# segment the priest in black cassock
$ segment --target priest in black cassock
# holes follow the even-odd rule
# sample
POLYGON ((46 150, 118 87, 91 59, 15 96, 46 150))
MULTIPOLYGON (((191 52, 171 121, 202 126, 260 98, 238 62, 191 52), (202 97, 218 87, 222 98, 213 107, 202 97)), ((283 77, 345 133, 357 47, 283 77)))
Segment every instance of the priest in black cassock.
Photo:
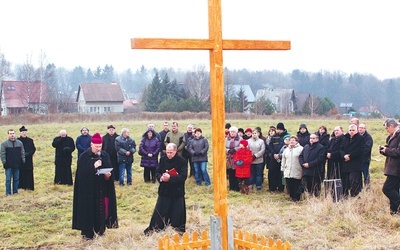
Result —
POLYGON ((91 144, 90 148, 81 154, 78 160, 78 164, 76 173, 74 189, 72 228, 74 229, 81 230, 81 235, 87 239, 92 239, 95 234, 102 235, 106 228, 118 228, 117 209, 114 182, 110 171, 103 174, 97 174, 98 169, 111 168, 110 156, 104 151, 102 151, 102 138, 99 133, 95 133, 91 139, 91 144))
POLYGON ((143 232, 148 235, 155 231, 163 230, 167 225, 171 225, 174 229, 180 233, 185 233, 186 217, 185 192, 185 182, 187 178, 188 169, 186 160, 177 154, 177 146, 173 143, 169 143, 166 147, 166 156, 163 156, 160 160, 159 165, 156 170, 156 178, 160 184, 158 190, 158 197, 152 217, 149 226, 143 232), (174 168, 177 171, 173 174, 167 172, 174 168))
POLYGON ((28 190, 34 190, 34 184, 33 163, 33 155, 35 154, 36 150, 33 139, 29 138, 27 135, 27 129, 24 125, 19 129, 20 133, 20 137, 18 138, 23 144, 25 152, 25 163, 21 165, 19 176, 19 188, 25 189, 28 190))

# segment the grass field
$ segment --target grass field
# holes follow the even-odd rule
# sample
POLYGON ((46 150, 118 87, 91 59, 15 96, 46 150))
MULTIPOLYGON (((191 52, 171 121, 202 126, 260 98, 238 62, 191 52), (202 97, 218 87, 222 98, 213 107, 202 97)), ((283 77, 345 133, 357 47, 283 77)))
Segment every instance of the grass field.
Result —
MULTIPOLYGON (((54 150, 51 145, 53 138, 58 135, 59 129, 66 129, 69 135, 75 140, 82 125, 87 125, 91 134, 98 132, 105 133, 110 121, 93 122, 71 123, 23 124, 28 128, 28 136, 34 139, 37 151, 34 157, 35 171, 35 191, 20 190, 20 195, 5 197, 5 178, 4 169, 0 168, 0 249, 156 249, 158 238, 166 234, 171 235, 175 232, 171 229, 146 237, 142 233, 147 226, 157 197, 157 184, 148 184, 143 182, 143 170, 139 165, 140 157, 135 153, 133 186, 116 187, 120 228, 107 230, 105 235, 92 241, 81 240, 79 231, 71 229, 73 187, 54 185, 54 150)), ((301 202, 295 203, 289 201, 288 195, 268 192, 266 182, 261 192, 252 192, 248 196, 233 192, 228 193, 229 214, 233 220, 234 228, 291 242, 293 249, 400 249, 399 235, 400 217, 389 215, 388 200, 380 190, 385 178, 383 174, 384 157, 378 154, 378 145, 384 144, 386 134, 381 120, 367 120, 367 129, 373 137, 374 143, 371 166, 371 188, 363 191, 357 198, 352 198, 335 204, 330 199, 305 197, 301 202)), ((187 232, 209 230, 210 226, 210 216, 214 214, 213 201, 213 187, 196 186, 193 178, 186 181, 187 232)), ((348 120, 283 120, 290 134, 297 133, 299 124, 306 123, 310 132, 316 131, 320 125, 326 125, 331 132, 335 125, 340 125, 347 129, 348 120)), ((112 121, 118 132, 124 127, 129 128, 137 144, 149 121, 112 121)), ((279 120, 230 120, 231 124, 242 128, 260 126, 265 134, 270 125, 275 125, 279 120)), ((207 120, 180 120, 180 130, 184 131, 189 122, 202 129, 204 135, 211 140, 211 122, 207 120)), ((22 124, 0 126, 0 141, 7 139, 7 130, 12 127, 17 131, 22 124)), ((212 179, 212 148, 209 152, 209 174, 212 179)), ((157 130, 161 130, 163 121, 154 121, 157 130)), ((76 170, 76 153, 75 151, 72 169, 76 170)))

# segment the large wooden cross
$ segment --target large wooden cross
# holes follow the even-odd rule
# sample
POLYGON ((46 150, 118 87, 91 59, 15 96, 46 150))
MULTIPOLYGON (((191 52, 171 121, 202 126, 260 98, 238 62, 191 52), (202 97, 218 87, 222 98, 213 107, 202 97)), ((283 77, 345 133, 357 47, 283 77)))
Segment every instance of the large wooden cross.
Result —
POLYGON ((291 45, 289 41, 272 41, 250 40, 222 40, 221 0, 208 0, 209 39, 180 39, 136 38, 131 40, 131 49, 160 49, 183 50, 209 50, 210 56, 210 85, 211 107, 212 127, 213 167, 214 201, 214 209, 215 215, 221 217, 221 233, 222 249, 228 249, 227 224, 228 208, 226 180, 225 133, 224 135, 225 117, 224 86, 223 67, 223 50, 290 50, 291 45))

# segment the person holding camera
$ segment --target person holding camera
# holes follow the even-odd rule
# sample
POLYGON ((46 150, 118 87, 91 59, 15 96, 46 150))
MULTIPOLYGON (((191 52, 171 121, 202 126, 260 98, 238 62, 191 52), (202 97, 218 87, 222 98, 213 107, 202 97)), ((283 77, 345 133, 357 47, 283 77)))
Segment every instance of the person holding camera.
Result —
POLYGON ((384 124, 386 130, 389 134, 386 140, 386 146, 379 146, 379 152, 386 157, 384 172, 386 179, 383 186, 382 191, 388 198, 390 202, 390 214, 394 215, 399 213, 400 203, 400 193, 399 195, 400 181, 400 129, 397 123, 394 119, 387 119, 384 124))

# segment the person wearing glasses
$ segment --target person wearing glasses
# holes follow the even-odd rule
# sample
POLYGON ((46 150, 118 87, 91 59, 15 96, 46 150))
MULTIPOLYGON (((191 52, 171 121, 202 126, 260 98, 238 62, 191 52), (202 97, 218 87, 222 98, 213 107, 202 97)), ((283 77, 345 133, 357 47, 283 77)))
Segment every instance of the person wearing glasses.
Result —
POLYGON ((343 188, 343 194, 345 198, 349 196, 354 197, 358 195, 361 190, 362 186, 362 167, 365 148, 365 138, 358 133, 358 129, 355 124, 351 124, 348 128, 348 132, 344 136, 340 152, 343 162, 341 170, 341 176, 343 188))
POLYGON ((400 173, 399 169, 400 163, 400 128, 397 122, 393 119, 387 119, 384 124, 385 128, 389 135, 386 140, 386 146, 379 146, 379 152, 386 157, 384 172, 385 177, 386 175, 386 180, 383 185, 382 191, 389 200, 390 202, 390 215, 397 215, 400 211, 400 196, 399 192, 400 184, 400 173))

